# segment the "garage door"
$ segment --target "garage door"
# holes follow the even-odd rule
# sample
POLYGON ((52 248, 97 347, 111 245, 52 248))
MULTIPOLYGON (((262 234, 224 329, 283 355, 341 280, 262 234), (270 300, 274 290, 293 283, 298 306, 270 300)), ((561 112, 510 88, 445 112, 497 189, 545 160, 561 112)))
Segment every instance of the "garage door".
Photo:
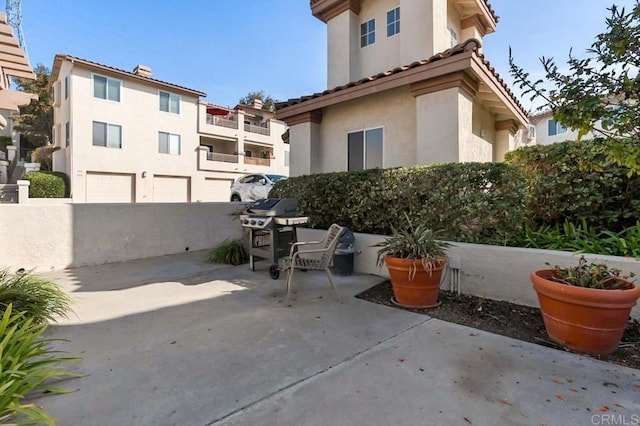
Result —
POLYGON ((154 202, 190 202, 190 177, 163 176, 155 175, 153 183, 153 198, 154 202))
POLYGON ((233 181, 234 180, 218 179, 205 179, 205 185, 204 192, 203 201, 208 202, 226 202, 230 201, 230 187, 233 181))
POLYGON ((100 173, 92 172, 86 172, 86 201, 89 203, 129 203, 133 202, 135 198, 134 175, 128 174, 100 173))

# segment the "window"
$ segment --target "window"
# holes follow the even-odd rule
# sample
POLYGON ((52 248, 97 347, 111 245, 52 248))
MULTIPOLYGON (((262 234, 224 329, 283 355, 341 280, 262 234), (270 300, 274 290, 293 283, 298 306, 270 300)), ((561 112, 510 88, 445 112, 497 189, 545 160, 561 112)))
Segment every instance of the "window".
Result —
POLYGON ((159 153, 174 155, 181 155, 181 139, 180 135, 167 133, 163 132, 159 132, 159 153))
POLYGON ((180 113, 180 96, 166 92, 160 91, 159 94, 159 99, 160 111, 168 112, 178 114, 180 113))
POLYGON ((67 121, 65 125, 65 145, 67 148, 70 144, 70 122, 67 121))
POLYGON ((69 95, 69 78, 67 75, 64 80, 64 87, 65 99, 68 99, 69 95))
POLYGON ((458 43, 458 39, 456 31, 452 29, 450 29, 451 43, 451 47, 453 47, 457 45, 458 43))
POLYGON ((376 128, 363 131, 348 133, 348 170, 351 171, 382 167, 383 163, 382 159, 383 149, 383 128, 376 128))
POLYGON ((93 121, 93 136, 92 145, 114 148, 122 148, 122 127, 119 125, 110 124, 102 122, 93 121))
POLYGON ((375 19, 373 19, 361 24, 361 48, 375 43, 375 19))
POLYGON ((567 132, 567 130, 558 122, 552 119, 548 121, 548 136, 551 136, 563 134, 567 132))
POLYGON ((399 7, 387 12, 387 37, 390 37, 400 32, 400 7, 399 7))
POLYGON ((290 155, 289 151, 284 151, 284 165, 285 167, 289 167, 290 165, 290 155))
POLYGON ((102 99, 105 99, 117 102, 120 102, 120 88, 121 84, 119 80, 116 80, 101 76, 95 75, 93 76, 94 90, 94 97, 102 99))

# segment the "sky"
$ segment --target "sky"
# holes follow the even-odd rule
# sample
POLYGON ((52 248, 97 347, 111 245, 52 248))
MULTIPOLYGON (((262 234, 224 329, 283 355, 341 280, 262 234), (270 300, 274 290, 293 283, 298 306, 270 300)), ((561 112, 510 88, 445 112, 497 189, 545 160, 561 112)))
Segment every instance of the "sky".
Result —
MULTIPOLYGON (((63 53, 130 71, 139 63, 152 67, 152 77, 208 93, 206 101, 220 105, 234 107, 239 99, 251 91, 262 90, 279 100, 299 97, 326 89, 326 25, 311 15, 308 0, 184 0, 178 1, 156 0, 22 0, 23 31, 31 65, 42 64, 51 69, 55 54, 63 53)), ((553 57, 563 65, 572 46, 574 55, 582 58, 596 35, 606 29, 605 19, 612 4, 631 7, 636 0, 490 0, 492 7, 500 17, 496 32, 484 37, 484 55, 510 87, 512 82, 508 70, 508 50, 511 45, 517 63, 536 77, 543 75, 539 57, 553 57)), ((534 104, 523 98, 524 108, 531 108, 534 104)))

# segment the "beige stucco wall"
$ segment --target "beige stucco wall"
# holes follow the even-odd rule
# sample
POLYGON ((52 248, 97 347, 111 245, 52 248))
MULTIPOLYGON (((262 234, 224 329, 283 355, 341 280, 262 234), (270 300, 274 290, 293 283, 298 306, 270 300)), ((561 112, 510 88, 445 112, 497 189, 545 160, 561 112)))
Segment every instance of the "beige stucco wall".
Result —
MULTIPOLYGON (((343 171, 347 169, 347 133, 381 127, 383 128, 383 168, 416 164, 415 149, 416 128, 415 99, 407 87, 387 91, 352 101, 341 103, 324 109, 320 137, 320 151, 313 161, 313 171, 320 172, 343 171)), ((292 133, 292 148, 294 148, 295 141, 292 133)))
MULTIPOLYGON (((538 306, 537 298, 529 278, 532 271, 547 268, 546 264, 571 266, 577 262, 579 256, 568 252, 461 243, 454 243, 447 252, 450 259, 458 259, 460 266, 460 288, 463 293, 491 299, 504 300, 531 306, 538 306)), ((355 233, 354 272, 371 274, 389 277, 386 267, 379 268, 376 266, 377 252, 373 246, 385 238, 379 235, 355 233)), ((586 254, 587 259, 606 263, 621 270, 626 274, 640 274, 640 260, 622 257, 586 254)), ((300 241, 313 241, 319 239, 325 231, 299 228, 298 237, 300 241)), ((636 305, 631 315, 640 319, 640 305, 636 305)), ((449 280, 445 275, 444 289, 449 289, 449 280)))
POLYGON ((212 195, 207 180, 214 179, 232 180, 246 173, 264 172, 288 175, 289 167, 285 166, 285 152, 289 148, 280 138, 287 128, 284 122, 269 119, 270 136, 246 131, 243 122, 243 112, 239 113, 240 126, 234 130, 206 124, 206 104, 200 103, 197 96, 167 89, 161 90, 181 96, 180 114, 159 111, 159 86, 130 78, 123 78, 103 73, 97 73, 121 81, 121 101, 117 102, 95 98, 93 94, 93 72, 82 67, 74 66, 68 61, 62 61, 59 78, 54 84, 59 86, 60 100, 54 108, 54 128, 60 135, 56 144, 62 149, 54 154, 54 170, 66 172, 70 177, 72 198, 75 203, 87 202, 86 185, 88 173, 114 173, 135 176, 134 202, 154 202, 154 176, 169 176, 189 179, 189 201, 195 202, 216 200, 227 201, 229 194, 224 191, 212 195), (199 130, 203 131, 205 136, 214 136, 221 131, 222 136, 235 138, 237 150, 243 155, 243 144, 252 142, 273 149, 274 156, 269 167, 244 163, 244 157, 240 154, 239 162, 234 164, 217 161, 207 161, 206 154, 202 160, 199 152, 200 138, 199 130), (122 126, 122 149, 92 146, 92 124, 93 120, 122 126), (179 134, 181 138, 181 155, 158 153, 158 132, 179 134), (68 120, 71 127, 71 142, 69 147, 65 146, 65 124, 68 120), (68 100, 64 99, 64 79, 70 76, 70 96, 68 100), (203 160, 207 166, 198 168, 203 160), (226 136, 225 131, 232 133, 226 136))
POLYGON ((241 237, 241 227, 235 215, 243 208, 245 204, 235 203, 74 204, 48 203, 5 205, 0 209, 0 224, 19 224, 19 226, 0 226, 0 263, 11 270, 22 268, 43 271, 98 264, 184 252, 187 247, 191 250, 201 250, 211 248, 222 241, 241 237))
POLYGON ((467 162, 472 161, 477 162, 489 162, 493 161, 493 153, 496 140, 495 121, 495 117, 492 113, 477 102, 473 102, 473 113, 472 136, 461 146, 460 153, 460 162, 467 162))
POLYGON ((428 58, 451 47, 451 37, 449 28, 453 28, 458 35, 458 40, 463 42, 460 25, 460 16, 455 7, 447 0, 361 0, 360 15, 355 15, 348 10, 330 20, 327 24, 328 56, 328 87, 330 88, 376 74, 403 65, 428 58), (374 44, 360 48, 360 25, 372 19, 376 19, 376 40, 374 44), (399 34, 387 37, 387 12, 400 6, 401 20, 401 29, 399 34))

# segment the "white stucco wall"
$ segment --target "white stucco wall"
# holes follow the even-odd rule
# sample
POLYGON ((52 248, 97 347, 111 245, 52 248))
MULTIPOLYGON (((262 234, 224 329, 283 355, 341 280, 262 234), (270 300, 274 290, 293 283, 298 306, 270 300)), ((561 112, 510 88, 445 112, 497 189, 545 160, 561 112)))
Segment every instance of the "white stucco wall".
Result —
MULTIPOLYGON (((568 128, 565 133, 550 136, 548 133, 548 122, 553 119, 553 115, 550 113, 536 117, 531 121, 535 124, 536 131, 535 144, 540 145, 548 145, 554 143, 568 141, 576 141, 578 138, 578 132, 568 128)), ((594 137, 594 133, 590 132, 581 138, 583 139, 590 139, 594 137)), ((600 122, 596 122, 596 128, 601 126, 600 122)))
MULTIPOLYGON (((568 252, 460 243, 453 243, 447 252, 450 259, 457 258, 460 262, 460 286, 463 293, 485 298, 508 301, 529 306, 539 306, 536 294, 530 281, 530 274, 535 270, 548 268, 546 264, 571 266, 576 263, 579 256, 568 252)), ((387 267, 376 268, 377 249, 373 246, 385 238, 379 235, 355 233, 355 241, 354 272, 372 274, 388 277, 387 267)), ((640 276, 640 260, 621 257, 598 255, 584 255, 588 259, 606 263, 621 270, 626 274, 634 273, 640 276)), ((327 231, 299 228, 298 237, 300 241, 316 241, 327 231)), ((631 315, 640 319, 640 305, 636 305, 631 315)), ((449 278, 445 275, 444 290, 449 288, 449 278)))
POLYGON ((360 0, 360 15, 354 15, 350 10, 331 19, 327 24, 328 56, 328 88, 334 87, 417 61, 428 58, 451 47, 451 37, 449 29, 453 28, 458 35, 459 42, 463 41, 459 13, 449 0, 360 0), (360 25, 372 19, 376 20, 376 43, 360 48, 360 25), (401 22, 400 33, 387 38, 387 12, 400 6, 401 22))
POLYGON ((184 252, 188 246, 189 250, 209 249, 226 239, 241 238, 241 225, 234 215, 244 208, 244 204, 234 203, 74 204, 60 202, 6 205, 0 209, 0 224, 19 224, 15 226, 0 226, 0 265, 13 270, 21 268, 45 271, 88 265, 93 265, 184 252))
MULTIPOLYGON (((352 101, 344 102, 324 109, 320 135, 321 147, 314 165, 316 172, 322 172, 343 171, 347 169, 347 133, 381 127, 383 128, 383 168, 416 164, 415 148, 416 128, 415 99, 407 86, 352 101)), ((292 138, 292 149, 295 142, 292 138)))

